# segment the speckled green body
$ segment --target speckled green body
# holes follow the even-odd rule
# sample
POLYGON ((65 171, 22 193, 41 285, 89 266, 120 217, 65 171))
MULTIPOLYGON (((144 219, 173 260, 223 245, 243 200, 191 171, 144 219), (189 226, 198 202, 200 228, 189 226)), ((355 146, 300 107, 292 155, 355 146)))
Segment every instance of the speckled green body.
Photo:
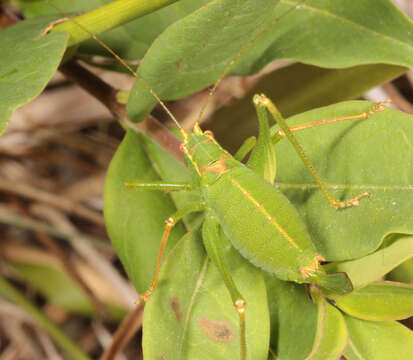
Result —
POLYGON ((233 246, 250 262, 283 280, 291 280, 299 283, 308 282, 318 282, 317 277, 325 272, 319 267, 312 277, 304 277, 300 269, 310 267, 315 263, 316 250, 305 226, 296 209, 283 194, 260 176, 243 164, 232 157, 215 141, 210 134, 191 134, 186 143, 187 155, 200 176, 200 184, 202 196, 208 211, 214 212, 223 231, 230 240, 233 246))

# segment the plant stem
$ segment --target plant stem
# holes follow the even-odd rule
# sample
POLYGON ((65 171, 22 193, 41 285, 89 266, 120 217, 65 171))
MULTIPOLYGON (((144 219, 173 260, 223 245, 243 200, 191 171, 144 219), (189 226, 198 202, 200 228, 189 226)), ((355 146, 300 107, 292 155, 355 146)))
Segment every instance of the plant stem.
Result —
POLYGON ((55 26, 51 31, 67 31, 70 35, 68 46, 74 45, 103 32, 114 28, 157 10, 177 1, 178 0, 118 0, 106 5, 74 18, 74 19, 55 26))
POLYGON ((182 152, 179 150, 180 140, 174 135, 164 126, 152 116, 148 116, 145 120, 139 123, 132 123, 126 116, 126 108, 125 104, 121 104, 117 99, 118 90, 114 88, 109 84, 105 82, 87 69, 74 59, 71 59, 59 68, 59 69, 67 78, 81 87, 101 102, 105 106, 109 109, 114 116, 118 118, 121 125, 127 130, 131 130, 137 133, 142 133, 149 137, 156 142, 163 148, 179 161, 183 164, 182 152))
POLYGON ((30 302, 11 284, 7 281, 4 277, 0 276, 0 295, 1 295, 10 300, 25 310, 50 336, 64 351, 68 356, 70 358, 76 360, 91 360, 74 342, 51 321, 36 307, 30 302))
POLYGON ((109 247, 108 242, 102 239, 81 233, 76 232, 64 231, 57 229, 54 227, 37 220, 31 219, 5 211, 1 206, 0 211, 0 224, 3 223, 25 229, 35 231, 40 231, 48 234, 54 236, 66 239, 77 239, 80 241, 88 241, 100 247, 105 246, 109 247))

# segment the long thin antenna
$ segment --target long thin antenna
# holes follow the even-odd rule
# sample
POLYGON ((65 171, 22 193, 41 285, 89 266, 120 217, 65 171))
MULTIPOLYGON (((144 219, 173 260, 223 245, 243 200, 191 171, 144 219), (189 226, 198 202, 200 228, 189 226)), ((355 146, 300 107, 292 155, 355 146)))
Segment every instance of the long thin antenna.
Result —
POLYGON ((273 25, 277 23, 290 13, 297 8, 298 8, 308 0, 302 0, 293 6, 292 6, 281 15, 275 19, 268 25, 263 29, 248 42, 242 48, 234 57, 228 64, 225 68, 223 72, 213 86, 209 93, 207 98, 204 103, 202 107, 197 120, 196 123, 199 124, 206 109, 210 101, 212 96, 215 92, 218 86, 219 86, 223 79, 234 64, 252 45, 261 35, 270 29, 273 25))
MULTIPOLYGON (((263 29, 248 42, 243 47, 228 64, 210 91, 207 98, 202 107, 196 123, 199 124, 200 121, 208 105, 213 94, 235 62, 242 56, 259 37, 286 16, 308 0, 301 0, 301 1, 287 10, 263 29)), ((181 134, 184 138, 187 136, 185 131, 178 121, 165 104, 142 77, 113 50, 108 46, 94 34, 81 24, 74 19, 70 19, 67 21, 71 21, 88 34, 95 40, 136 77, 157 101, 164 110, 180 130, 181 134)), ((63 16, 67 15, 62 11, 49 0, 45 0, 46 2, 63 16)))
MULTIPOLYGON (((95 40, 106 50, 133 74, 144 86, 157 101, 160 105, 181 131, 181 135, 184 130, 175 117, 172 113, 164 103, 159 97, 152 89, 146 81, 128 64, 112 49, 108 46, 94 34, 81 24, 74 19, 70 19, 67 21, 72 21, 95 40)), ((46 4, 47 3, 57 11, 63 16, 67 15, 49 0, 45 0, 46 4)))

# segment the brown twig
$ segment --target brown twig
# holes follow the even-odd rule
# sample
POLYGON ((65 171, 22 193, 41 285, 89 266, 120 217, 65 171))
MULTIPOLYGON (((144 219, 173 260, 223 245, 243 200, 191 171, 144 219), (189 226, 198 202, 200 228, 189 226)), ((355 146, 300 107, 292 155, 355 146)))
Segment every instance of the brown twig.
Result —
MULTIPOLYGON (((66 272, 83 290, 95 308, 103 318, 107 313, 105 305, 99 300, 87 284, 83 279, 70 259, 62 250, 58 245, 54 239, 46 233, 42 231, 36 230, 34 233, 39 242, 52 253, 58 260, 61 264, 63 268, 66 272)), ((20 212, 25 216, 29 218, 33 218, 31 213, 17 201, 14 201, 17 205, 20 212)))
POLYGON ((110 85, 78 63, 75 59, 72 59, 60 66, 59 70, 67 79, 75 83, 85 90, 107 107, 110 112, 116 117, 125 116, 126 110, 126 106, 118 101, 116 95, 117 97, 118 90, 114 88, 110 85))
POLYGON ((413 106, 399 91, 392 83, 387 83, 382 85, 383 88, 394 104, 401 110, 408 113, 413 114, 413 106))
MULTIPOLYGON (((124 301, 124 305, 131 309, 131 304, 136 297, 136 293, 132 291, 130 286, 112 264, 103 256, 89 243, 82 241, 77 241, 73 238, 68 240, 71 244, 74 250, 93 268, 103 277, 110 286, 124 301)), ((76 233, 76 229, 69 221, 64 214, 55 209, 52 209, 43 205, 33 204, 31 209, 35 215, 45 219, 59 230, 69 232, 76 233)))
POLYGON ((86 219, 100 225, 104 225, 103 216, 100 214, 88 209, 82 205, 74 202, 69 199, 63 198, 59 195, 53 194, 31 186, 27 184, 19 183, 4 179, 0 179, 0 190, 12 193, 13 194, 48 204, 67 212, 86 219))
POLYGON ((93 243, 95 246, 99 246, 102 250, 107 251, 113 248, 103 239, 99 238, 79 232, 75 232, 63 231, 58 229, 43 222, 38 221, 30 219, 12 213, 9 209, 4 206, 0 205, 0 224, 3 223, 30 230, 37 231, 41 231, 47 233, 52 236, 60 237, 66 239, 77 239, 78 241, 89 242, 93 243))
POLYGON ((149 116, 140 123, 134 123, 127 118, 126 113, 126 105, 121 103, 117 99, 118 90, 113 87, 84 67, 75 59, 71 59, 59 68, 60 70, 67 78, 81 87, 101 102, 116 117, 121 119, 123 124, 129 129, 139 133, 143 133, 155 141, 173 156, 177 159, 182 162, 182 154, 179 149, 180 141, 157 120, 153 117, 149 116))
POLYGON ((80 286, 95 308, 99 313, 101 317, 106 317, 107 312, 106 307, 96 296, 80 275, 71 261, 61 249, 57 244, 54 239, 45 233, 37 231, 36 230, 35 234, 40 243, 53 253, 56 257, 61 263, 67 274, 80 286))
POLYGON ((10 6, 6 4, 0 4, 0 29, 3 29, 7 27, 15 24, 19 21, 20 21, 16 14, 15 14, 10 6))
POLYGON ((116 355, 123 350, 130 340, 141 327, 142 323, 144 304, 145 303, 141 302, 125 317, 121 324, 116 331, 113 338, 112 343, 105 351, 100 359, 101 360, 111 360, 115 359, 116 355))

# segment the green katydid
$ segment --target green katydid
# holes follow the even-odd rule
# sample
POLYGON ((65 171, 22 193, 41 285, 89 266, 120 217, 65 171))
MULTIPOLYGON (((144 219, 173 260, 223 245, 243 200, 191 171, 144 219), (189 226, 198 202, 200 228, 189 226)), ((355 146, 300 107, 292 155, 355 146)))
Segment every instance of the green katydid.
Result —
MULTIPOLYGON (((272 143, 284 137, 289 138, 309 169, 331 205, 336 208, 358 206, 360 198, 369 195, 365 193, 344 201, 339 201, 332 198, 324 184, 296 141, 293 134, 270 100, 263 95, 256 95, 254 99, 260 126, 260 133, 255 147, 246 165, 233 157, 219 145, 209 131, 202 131, 196 122, 192 133, 180 128, 183 141, 181 148, 188 164, 192 168, 194 175, 194 183, 148 183, 129 181, 125 184, 130 189, 174 191, 199 189, 201 201, 181 209, 167 219, 158 257, 154 278, 150 287, 141 297, 146 302, 157 285, 162 255, 171 229, 183 216, 192 211, 205 211, 205 218, 202 229, 203 241, 208 254, 218 268, 229 291, 235 307, 239 314, 241 331, 241 359, 245 359, 245 330, 244 315, 246 304, 230 275, 220 254, 221 242, 219 228, 221 228, 233 246, 250 262, 283 280, 316 284, 327 291, 342 294, 352 291, 352 284, 345 273, 326 274, 319 262, 325 260, 318 254, 306 229, 295 208, 283 194, 273 186, 275 156, 272 143), (266 114, 268 109, 283 130, 271 139, 266 114)), ((383 109, 383 103, 378 103, 369 111, 348 117, 329 119, 322 123, 353 119, 366 118, 383 109)), ((310 127, 318 124, 306 124, 310 127)))

